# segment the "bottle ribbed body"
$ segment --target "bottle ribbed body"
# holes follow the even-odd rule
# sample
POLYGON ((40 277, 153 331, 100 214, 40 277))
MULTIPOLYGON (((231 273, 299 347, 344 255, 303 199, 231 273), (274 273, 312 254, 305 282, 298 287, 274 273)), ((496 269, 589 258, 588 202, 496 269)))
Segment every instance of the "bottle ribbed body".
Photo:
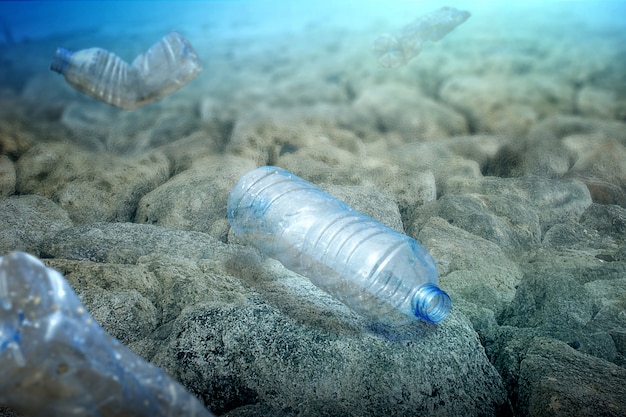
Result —
POLYGON ((415 240, 392 229, 357 211, 308 182, 280 168, 272 167, 261 167, 244 175, 230 193, 228 204, 228 215, 235 235, 244 242, 255 246, 267 255, 278 260, 286 267, 309 278, 312 282, 358 312, 377 321, 396 323, 419 317, 429 321, 441 321, 450 309, 449 297, 437 287, 437 271, 435 263, 424 247, 415 240))
POLYGON ((124 109, 135 109, 158 99, 175 91, 197 76, 202 69, 199 60, 190 43, 175 31, 164 37, 147 51, 136 58, 130 65, 116 55, 101 48, 91 48, 73 52, 64 48, 58 48, 51 64, 51 69, 64 75, 67 82, 78 90, 94 98, 124 109))

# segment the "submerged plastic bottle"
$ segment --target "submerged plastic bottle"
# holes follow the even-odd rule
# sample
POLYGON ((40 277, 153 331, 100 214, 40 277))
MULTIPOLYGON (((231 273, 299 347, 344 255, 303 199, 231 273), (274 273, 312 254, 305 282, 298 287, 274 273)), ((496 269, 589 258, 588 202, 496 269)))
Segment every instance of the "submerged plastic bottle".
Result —
POLYGON ((136 58, 131 65, 112 53, 100 48, 92 48, 75 51, 60 47, 56 52, 50 65, 50 69, 63 75, 68 83, 78 90, 94 98, 123 109, 130 110, 138 108, 176 91, 197 76, 201 70, 201 65, 197 55, 190 43, 177 32, 170 32, 147 51, 136 58))
POLYGON ((438 322, 444 319, 452 308, 449 296, 437 286, 438 274, 434 261, 425 248, 415 240, 392 229, 357 211, 308 182, 281 168, 264 166, 244 174, 231 191, 228 201, 228 217, 234 233, 243 242, 255 246, 265 254, 278 260, 289 269, 307 277, 316 285, 364 316, 386 324, 402 324, 418 318, 431 322, 438 322))
POLYGON ((55 417, 84 416, 153 417, 164 416, 211 417, 211 413, 180 384, 168 376, 164 371, 145 361, 103 330, 88 312, 60 273, 46 266, 33 256, 19 251, 0 257, 0 404, 8 406, 25 415, 55 417))

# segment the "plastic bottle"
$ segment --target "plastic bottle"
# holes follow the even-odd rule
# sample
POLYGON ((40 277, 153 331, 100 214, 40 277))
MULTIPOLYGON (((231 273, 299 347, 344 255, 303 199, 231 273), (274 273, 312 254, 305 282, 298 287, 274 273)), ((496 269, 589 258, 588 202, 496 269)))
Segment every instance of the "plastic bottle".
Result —
POLYGON ((103 330, 88 312, 60 273, 46 266, 37 259, 25 253, 14 252, 0 258, 0 404, 8 406, 25 415, 53 417, 84 416, 101 417, 105 416, 140 417, 170 416, 207 417, 213 416, 198 400, 162 370, 146 362, 103 330))
POLYGON ((112 53, 100 48, 92 48, 75 51, 60 47, 56 51, 50 66, 50 69, 63 75, 68 83, 78 90, 94 98, 123 109, 132 110, 154 101, 179 89, 198 75, 202 69, 197 55, 190 43, 177 32, 170 32, 147 51, 136 58, 131 65, 112 53))
POLYGON ((466 21, 471 15, 469 12, 456 9, 452 7, 443 7, 438 10, 421 16, 394 34, 384 34, 380 36, 374 41, 373 50, 377 57, 381 66, 389 68, 395 68, 407 63, 421 52, 422 44, 427 41, 437 42, 458 26, 466 21))
POLYGON ((316 285, 366 317, 385 324, 402 324, 418 318, 431 322, 438 322, 444 319, 450 311, 451 303, 449 296, 437 286, 438 273, 434 261, 425 248, 415 240, 392 229, 357 211, 308 182, 281 168, 265 166, 251 171, 242 176, 229 195, 228 204, 228 216, 233 232, 242 242, 253 245, 265 254, 278 260, 287 268, 307 277, 316 285))

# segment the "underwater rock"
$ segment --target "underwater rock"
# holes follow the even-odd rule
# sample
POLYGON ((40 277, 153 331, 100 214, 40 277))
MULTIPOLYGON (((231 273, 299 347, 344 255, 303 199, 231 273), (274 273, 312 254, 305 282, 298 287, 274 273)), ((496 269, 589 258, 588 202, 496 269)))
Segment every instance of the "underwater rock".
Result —
POLYGON ((557 78, 533 75, 519 76, 514 83, 510 82, 510 77, 496 76, 488 77, 469 75, 457 75, 449 78, 441 86, 439 94, 443 102, 453 107, 466 116, 473 131, 483 133, 492 133, 509 135, 519 137, 525 135, 540 118, 557 113, 568 113, 573 110, 574 96, 574 88, 565 81, 557 78))
POLYGON ((368 176, 366 167, 377 168, 382 165, 381 161, 365 156, 360 156, 327 143, 321 143, 314 146, 306 146, 284 153, 277 158, 276 165, 287 169, 313 183, 322 183, 326 182, 341 185, 361 185, 365 183, 364 176, 368 176))
MULTIPOLYGON (((560 180, 543 178, 534 176, 515 178, 505 178, 485 177, 481 179, 470 179, 466 181, 457 181, 452 184, 448 184, 447 191, 451 194, 458 194, 463 198, 467 198, 466 194, 478 194, 493 197, 508 197, 525 200, 527 205, 525 210, 532 211, 537 215, 541 226, 542 233, 554 224, 566 222, 570 220, 577 221, 582 214, 592 203, 589 192, 582 182, 575 180, 560 180)), ((512 213, 506 214, 506 207, 502 207, 502 216, 515 224, 523 224, 512 213)), ((528 231, 533 231, 532 226, 528 231)))
POLYGON ((55 232, 73 226, 68 213, 52 201, 40 195, 19 195, 0 199, 0 255, 14 250, 18 250, 39 255, 40 245, 46 234, 55 232))
POLYGON ((413 414, 428 415, 441 412, 446 415, 494 415, 504 406, 503 389, 498 377, 487 361, 475 335, 461 316, 450 316, 449 321, 431 330, 416 325, 399 335, 392 332, 378 335, 364 330, 350 311, 300 278, 285 271, 256 283, 263 288, 258 295, 237 303, 207 302, 186 309, 175 323, 167 344, 159 349, 153 360, 168 370, 194 392, 200 392, 210 408, 219 414, 231 412, 239 416, 238 408, 254 405, 252 416, 268 408, 287 415, 318 415, 320 404, 326 404, 329 416, 395 415, 413 414), (299 295, 292 301, 286 292, 289 287, 298 289, 299 295), (310 303, 319 304, 318 298, 325 302, 324 309, 311 310, 310 303))
POLYGON ((42 253, 49 257, 76 260, 88 260, 94 262, 133 264, 137 262, 140 257, 154 253, 166 253, 170 256, 187 259, 202 259, 218 257, 225 252, 225 244, 205 233, 180 231, 152 225, 131 223, 111 223, 101 222, 68 228, 47 236, 42 243, 42 253))
POLYGON ((410 172, 432 171, 436 181, 437 195, 446 194, 448 187, 455 188, 455 183, 477 180, 483 177, 481 170, 499 151, 512 140, 504 136, 484 136, 464 136, 441 139, 434 141, 415 143, 408 143, 389 150, 391 155, 390 159, 404 169, 410 172))
POLYGON ((130 223, 111 223, 101 222, 72 227, 60 231, 46 237, 42 243, 42 256, 56 258, 114 263, 136 263, 140 257, 153 253, 167 253, 171 256, 194 259, 203 258, 216 253, 223 244, 214 238, 204 233, 173 230, 151 225, 130 223))
MULTIPOLYGON (((413 168, 411 169, 400 167, 388 160, 365 156, 358 157, 349 152, 325 144, 307 147, 283 155, 278 158, 277 165, 282 167, 311 182, 320 185, 325 183, 339 185, 359 185, 376 188, 386 195, 390 201, 394 201, 397 205, 404 221, 411 216, 410 212, 416 207, 435 200, 436 196, 436 188, 435 179, 432 173, 426 169, 413 168)), ((367 205, 367 201, 355 202, 355 207, 367 205)), ((367 207, 360 210, 367 212, 367 207)))
POLYGON ((0 102, 0 110, 2 117, 9 120, 0 120, 0 155, 4 155, 9 157, 13 160, 17 159, 31 147, 35 141, 35 137, 29 130, 23 121, 19 121, 20 117, 15 115, 10 109, 7 112, 5 108, 10 104, 4 102, 0 102))
POLYGON ((536 251, 523 267, 524 275, 513 300, 501 313, 498 320, 502 325, 533 329, 536 335, 557 339, 572 345, 580 352, 616 363, 623 363, 623 357, 619 356, 612 332, 624 328, 625 323, 621 313, 622 294, 626 283, 623 277, 626 272, 626 262, 616 260, 608 262, 595 256, 598 252, 586 248, 575 250, 570 248, 556 249, 547 248, 536 251))
POLYGON ((215 134, 212 132, 198 131, 159 147, 158 150, 164 154, 170 162, 172 176, 176 175, 190 168, 196 160, 214 156, 220 152, 221 146, 221 138, 219 134, 215 134))
POLYGON ((16 163, 17 177, 17 192, 21 194, 37 194, 45 196, 54 201, 69 213, 71 219, 77 224, 82 224, 100 221, 131 221, 141 197, 167 180, 169 176, 169 163, 162 153, 154 152, 143 157, 131 158, 118 157, 111 154, 94 153, 78 149, 70 144, 60 143, 42 143, 31 148, 16 163))
POLYGON ((61 272, 87 309, 97 322, 110 334, 126 345, 131 345, 138 340, 148 337, 161 322, 161 314, 162 284, 154 274, 149 269, 142 265, 128 265, 59 259, 46 259, 46 265, 61 272))
POLYGON ((469 133, 467 121, 464 116, 458 113, 454 108, 433 100, 424 95, 417 90, 398 83, 390 82, 381 85, 369 86, 361 90, 350 106, 348 111, 341 113, 342 124, 358 134, 366 143, 385 137, 387 142, 391 144, 433 140, 452 136, 463 135, 469 133))
MULTIPOLYGON (((584 289, 583 284, 579 282, 571 275, 563 272, 564 268, 552 269, 545 256, 535 259, 531 271, 527 271, 518 288, 514 300, 502 314, 500 321, 502 324, 518 327, 548 327, 552 329, 562 329, 579 330, 593 318, 593 301, 584 289)), ((559 259, 563 259, 563 254, 559 259)))
POLYGON ((517 287, 522 277, 522 273, 518 266, 506 256, 502 249, 492 242, 483 238, 470 233, 450 223, 439 217, 431 217, 418 231, 409 227, 410 235, 415 237, 424 244, 435 260, 439 270, 441 286, 446 290, 452 289, 455 294, 464 298, 466 302, 474 303, 479 301, 481 306, 489 309, 498 314, 503 307, 513 299, 517 287))
POLYGON ((79 294, 82 302, 89 306, 88 309, 96 321, 100 323, 107 323, 106 331, 124 344, 130 344, 142 339, 155 330, 159 321, 159 312, 153 304, 135 289, 127 289, 117 290, 110 289, 106 291, 92 291, 79 294))
POLYGON ((520 365, 519 408, 521 413, 538 417, 579 415, 584 416, 600 415, 607 416, 622 416, 626 410, 626 370, 609 362, 580 353, 565 343, 547 339, 535 339, 528 350, 525 358, 520 365))
POLYGON ((485 194, 449 194, 444 195, 436 201, 415 210, 416 216, 409 227, 410 231, 418 230, 434 215, 442 218, 451 224, 475 235, 494 242, 500 249, 507 253, 518 253, 529 250, 539 244, 541 236, 541 229, 537 210, 528 199, 512 194, 505 195, 485 194))
POLYGON ((112 152, 128 155, 144 155, 159 146, 170 144, 173 140, 187 136, 197 128, 197 121, 194 115, 194 102, 189 100, 179 104, 171 104, 157 103, 152 106, 129 113, 121 113, 112 107, 90 102, 75 101, 63 108, 60 121, 71 133, 68 138, 82 148, 103 152, 112 152))
POLYGON ((624 383, 618 381, 625 376, 624 369, 608 361, 580 352, 580 346, 576 340, 556 340, 547 332, 528 327, 520 328, 501 326, 492 338, 486 339, 486 349, 492 361, 502 376, 514 409, 518 410, 523 415, 536 415, 545 416, 552 415, 567 416, 572 415, 589 416, 594 415, 621 416, 626 408, 623 403, 624 393, 624 383))
POLYGON ((626 143, 626 124, 619 121, 607 120, 569 115, 556 115, 545 118, 531 128, 526 141, 520 141, 513 149, 512 156, 520 162, 512 166, 508 175, 532 175, 558 178, 567 173, 577 160, 595 149, 596 143, 602 144, 616 141, 622 144, 626 143))
POLYGON ((606 205, 593 203, 582 215, 580 219, 581 225, 595 230, 604 235, 612 236, 614 238, 622 240, 626 240, 626 208, 614 205, 606 205))
POLYGON ((617 92, 612 90, 593 87, 593 86, 584 85, 577 94, 576 101, 576 107, 578 113, 586 116, 597 117, 607 119, 620 119, 619 115, 624 113, 626 109, 623 98, 620 99, 617 92))
POLYGON ((255 167, 252 161, 232 156, 212 156, 194 161, 190 168, 173 177, 141 198, 138 205, 135 222, 169 227, 184 230, 193 230, 208 233, 217 238, 225 240, 229 227, 225 217, 226 209, 226 200, 229 192, 241 175, 255 167))
POLYGON ((616 265, 614 261, 626 259, 622 257, 622 252, 626 247, 626 209, 616 205, 607 205, 594 203, 580 216, 580 222, 570 221, 553 225, 545 233, 542 240, 542 248, 580 250, 594 254, 599 260, 609 262, 593 276, 604 274, 612 275, 612 266, 616 265))
POLYGON ((0 155, 0 197, 5 196, 11 195, 15 193, 16 177, 15 169, 14 164, 6 155, 0 155))
POLYGON ((542 247, 547 248, 563 249, 566 248, 574 249, 576 248, 581 249, 586 246, 590 246, 594 240, 594 234, 582 225, 573 221, 568 222, 553 224, 544 234, 542 240, 542 247))
POLYGON ((611 140, 597 146, 585 155, 580 157, 567 173, 565 177, 572 178, 576 178, 585 183, 590 192, 592 200, 595 202, 605 204, 616 204, 626 208, 626 145, 611 140))
POLYGON ((268 108, 264 105, 235 119, 228 136, 225 140, 225 152, 252 160, 258 166, 269 164, 275 164, 280 156, 294 152, 302 148, 323 146, 335 148, 340 152, 346 152, 360 156, 363 152, 362 142, 355 133, 335 125, 335 120, 340 109, 336 107, 321 104, 316 106, 304 106, 289 108, 268 108))
MULTIPOLYGON (((67 273, 71 281, 92 305, 97 305, 94 297, 106 288, 112 295, 133 289, 162 312, 157 329, 147 334, 151 320, 137 328, 142 338, 126 337, 133 349, 177 378, 192 392, 200 393, 211 409, 221 414, 254 403, 261 409, 281 409, 289 415, 304 410, 314 411, 322 403, 334 405, 331 416, 348 415, 388 414, 403 410, 427 414, 443 409, 447 415, 494 415, 506 402, 500 379, 487 359, 475 333, 461 314, 451 314, 442 325, 435 327, 421 324, 397 329, 381 327, 367 321, 302 277, 289 271, 273 260, 263 258, 252 248, 222 243, 204 233, 173 230, 151 225, 101 223, 65 229, 44 243, 45 255, 63 259, 49 260, 67 273), (94 281, 86 280, 84 276, 95 276, 94 281)), ((130 328, 119 321, 125 316, 114 313, 100 316, 114 332, 130 328)), ((137 319, 150 311, 131 308, 122 311, 137 319)))

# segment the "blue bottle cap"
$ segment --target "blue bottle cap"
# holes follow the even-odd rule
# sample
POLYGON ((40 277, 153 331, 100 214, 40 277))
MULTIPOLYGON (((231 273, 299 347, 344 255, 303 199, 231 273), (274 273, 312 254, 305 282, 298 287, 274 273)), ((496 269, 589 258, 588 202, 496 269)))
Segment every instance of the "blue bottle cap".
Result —
POLYGON ((417 317, 430 322, 440 322, 448 315, 451 309, 451 300, 448 294, 437 286, 433 284, 425 284, 418 289, 413 298, 414 314, 417 317))
POLYGON ((58 47, 50 65, 50 69, 58 73, 63 74, 69 62, 72 55, 73 55, 73 51, 62 47, 58 47))

